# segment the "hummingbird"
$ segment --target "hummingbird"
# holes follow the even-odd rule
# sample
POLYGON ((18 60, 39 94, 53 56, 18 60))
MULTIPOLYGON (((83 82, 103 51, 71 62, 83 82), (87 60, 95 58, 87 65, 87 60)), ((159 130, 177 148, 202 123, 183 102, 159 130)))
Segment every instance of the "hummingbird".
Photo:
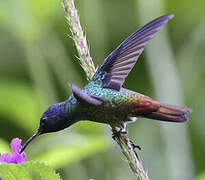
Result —
POLYGON ((112 127, 116 127, 121 130, 125 129, 127 123, 133 121, 136 117, 140 117, 163 121, 174 122, 184 122, 188 119, 186 115, 190 113, 192 110, 188 108, 179 106, 164 104, 144 95, 124 88, 122 86, 127 76, 134 66, 140 55, 148 43, 156 34, 174 15, 170 14, 171 15, 165 15, 157 18, 145 25, 132 34, 115 49, 103 62, 86 86, 82 90, 73 84, 69 84, 73 94, 65 101, 50 106, 43 114, 40 120, 40 125, 37 131, 24 145, 20 152, 23 152, 26 147, 38 136, 42 134, 60 131, 79 121, 88 120, 100 123, 104 123, 109 125, 112 127))

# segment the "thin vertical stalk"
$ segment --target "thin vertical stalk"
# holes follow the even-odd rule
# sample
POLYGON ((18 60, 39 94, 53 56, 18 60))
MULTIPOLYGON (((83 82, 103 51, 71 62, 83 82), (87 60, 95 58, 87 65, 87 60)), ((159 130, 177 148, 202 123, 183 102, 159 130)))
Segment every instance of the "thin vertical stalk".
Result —
POLYGON ((72 0, 63 0, 63 6, 65 13, 66 18, 67 18, 70 30, 72 34, 72 37, 76 46, 79 56, 79 60, 81 65, 85 72, 88 80, 90 80, 95 72, 96 70, 90 54, 87 42, 86 37, 83 32, 80 22, 78 14, 74 4, 74 1, 72 0))

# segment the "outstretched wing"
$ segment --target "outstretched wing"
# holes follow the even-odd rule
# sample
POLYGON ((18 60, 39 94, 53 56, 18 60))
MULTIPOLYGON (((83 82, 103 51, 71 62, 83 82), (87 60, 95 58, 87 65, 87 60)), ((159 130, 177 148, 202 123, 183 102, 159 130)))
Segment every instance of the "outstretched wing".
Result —
POLYGON ((156 34, 174 15, 170 14, 172 15, 168 15, 162 16, 150 22, 138 30, 130 36, 115 49, 104 61, 101 65, 96 73, 93 77, 91 81, 96 81, 100 82, 102 87, 106 88, 110 88, 119 91, 123 84, 125 79, 135 64, 138 58, 144 49, 144 48, 148 43, 156 34))

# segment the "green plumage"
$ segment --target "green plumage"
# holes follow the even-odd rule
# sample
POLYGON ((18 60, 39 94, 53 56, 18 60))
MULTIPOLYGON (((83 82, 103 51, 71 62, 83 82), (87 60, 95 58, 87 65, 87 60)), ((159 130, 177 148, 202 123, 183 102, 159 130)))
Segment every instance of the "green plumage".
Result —
POLYGON ((93 105, 87 102, 82 100, 78 100, 72 95, 66 102, 65 114, 72 114, 71 116, 76 122, 80 120, 89 120, 97 122, 110 124, 114 126, 123 126, 124 122, 129 120, 128 114, 131 107, 130 106, 131 98, 131 94, 127 92, 123 89, 120 91, 114 91, 109 89, 92 86, 86 86, 86 88, 82 91, 87 94, 96 96, 101 98, 105 98, 107 101, 102 103, 101 105, 93 105))

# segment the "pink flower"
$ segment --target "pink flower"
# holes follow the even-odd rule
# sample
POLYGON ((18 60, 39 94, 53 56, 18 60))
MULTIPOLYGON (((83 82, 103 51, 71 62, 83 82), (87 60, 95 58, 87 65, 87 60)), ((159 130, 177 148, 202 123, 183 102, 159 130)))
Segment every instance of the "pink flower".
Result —
POLYGON ((22 140, 18 138, 14 138, 13 140, 12 138, 11 145, 10 143, 13 152, 12 154, 8 153, 5 153, 0 156, 0 163, 6 162, 7 163, 13 163, 18 164, 24 162, 26 162, 25 157, 26 159, 26 153, 24 152, 20 154, 20 149, 21 151, 22 146, 21 144, 22 140))

